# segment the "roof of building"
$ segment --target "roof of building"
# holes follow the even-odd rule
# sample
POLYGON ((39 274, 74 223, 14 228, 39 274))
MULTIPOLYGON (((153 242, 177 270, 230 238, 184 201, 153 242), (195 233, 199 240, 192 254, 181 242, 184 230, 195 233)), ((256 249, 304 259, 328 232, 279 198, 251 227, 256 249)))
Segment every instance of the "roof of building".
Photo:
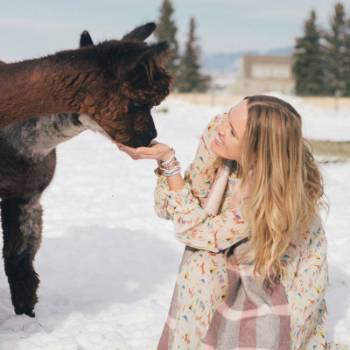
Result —
POLYGON ((242 60, 243 60, 244 70, 244 76, 248 78, 252 77, 251 76, 251 68, 253 64, 259 64, 280 65, 292 65, 293 63, 293 56, 289 55, 288 56, 272 55, 243 55, 242 60))

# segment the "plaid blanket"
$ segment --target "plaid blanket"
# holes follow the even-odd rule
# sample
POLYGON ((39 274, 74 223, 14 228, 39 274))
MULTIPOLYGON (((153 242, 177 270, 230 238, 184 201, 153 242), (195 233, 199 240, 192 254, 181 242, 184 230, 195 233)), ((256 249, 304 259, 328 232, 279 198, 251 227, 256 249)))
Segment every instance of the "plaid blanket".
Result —
MULTIPOLYGON (((227 252, 227 269, 229 285, 229 294, 225 301, 219 305, 211 321, 202 349, 206 350, 261 349, 275 349, 286 350, 290 348, 290 320, 286 295, 283 286, 275 279, 273 285, 266 279, 263 284, 259 283, 257 278, 253 276, 253 260, 249 260, 240 265, 236 265, 232 261, 233 255, 240 254, 245 250, 248 243, 244 241, 234 246, 227 252)), ((175 320, 178 289, 176 285, 168 317, 157 350, 166 350, 171 349, 173 340, 173 325, 175 320)), ((180 269, 186 262, 195 249, 187 246, 182 261, 180 269)))

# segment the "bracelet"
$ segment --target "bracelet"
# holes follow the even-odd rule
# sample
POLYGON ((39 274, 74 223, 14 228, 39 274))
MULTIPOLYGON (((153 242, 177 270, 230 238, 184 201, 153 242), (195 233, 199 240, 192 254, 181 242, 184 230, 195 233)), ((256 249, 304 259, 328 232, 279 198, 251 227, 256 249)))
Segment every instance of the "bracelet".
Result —
POLYGON ((174 172, 167 174, 169 173, 164 173, 165 176, 168 177, 176 175, 180 173, 181 172, 181 168, 179 167, 178 166, 178 170, 174 172))
POLYGON ((180 166, 177 166, 172 169, 170 170, 163 170, 165 174, 170 174, 180 169, 180 166))
POLYGON ((176 158, 174 158, 172 163, 171 163, 167 165, 163 165, 164 168, 170 168, 170 167, 175 165, 179 163, 176 158))
POLYGON ((171 148, 172 154, 172 155, 169 160, 168 160, 164 162, 160 160, 160 164, 163 166, 167 166, 175 157, 175 152, 173 148, 171 148))
POLYGON ((175 151, 172 147, 171 149, 172 153, 171 158, 166 161, 159 161, 160 164, 159 169, 163 171, 163 174, 167 177, 173 176, 179 174, 181 171, 180 162, 178 162, 175 156, 175 151), (170 169, 169 168, 173 166, 175 166, 174 168, 170 169))
POLYGON ((162 167, 160 165, 160 169, 164 171, 170 170, 169 169, 170 167, 175 166, 179 166, 180 164, 181 163, 177 161, 175 157, 175 160, 173 162, 166 166, 162 167))

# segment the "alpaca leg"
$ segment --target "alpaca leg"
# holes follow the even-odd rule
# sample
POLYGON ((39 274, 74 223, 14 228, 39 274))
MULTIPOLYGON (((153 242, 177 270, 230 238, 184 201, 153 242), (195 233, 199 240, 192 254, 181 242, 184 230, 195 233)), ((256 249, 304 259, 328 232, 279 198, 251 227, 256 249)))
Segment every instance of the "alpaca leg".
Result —
POLYGON ((39 283, 39 279, 34 269, 33 262, 36 253, 40 246, 41 241, 42 223, 42 208, 39 202, 39 196, 35 196, 30 199, 17 198, 13 199, 6 199, 1 202, 2 223, 4 238, 3 256, 5 265, 5 272, 8 278, 11 292, 11 297, 15 310, 16 314, 25 314, 31 317, 35 316, 33 309, 38 300, 36 293, 39 283))

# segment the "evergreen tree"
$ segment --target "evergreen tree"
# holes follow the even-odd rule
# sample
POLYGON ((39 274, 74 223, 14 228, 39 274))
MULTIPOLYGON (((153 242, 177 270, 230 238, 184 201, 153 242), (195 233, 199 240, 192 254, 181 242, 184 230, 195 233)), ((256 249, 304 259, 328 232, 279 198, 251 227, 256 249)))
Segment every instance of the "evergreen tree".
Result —
POLYGON ((174 21, 172 20, 172 16, 174 12, 173 6, 170 0, 164 0, 160 9, 160 17, 158 22, 157 27, 154 33, 155 36, 158 41, 167 41, 173 54, 167 63, 165 68, 175 77, 177 76, 177 72, 178 48, 178 43, 176 39, 177 28, 174 21))
POLYGON ((344 93, 346 96, 350 96, 350 15, 349 17, 346 24, 345 41, 344 61, 345 65, 344 77, 345 79, 345 89, 344 93))
POLYGON ((296 81, 296 91, 297 95, 324 95, 327 91, 325 84, 324 67, 322 47, 320 42, 321 38, 321 31, 316 24, 316 15, 315 11, 311 11, 309 18, 304 22, 304 36, 300 38, 297 38, 295 47, 293 71, 296 81))
POLYGON ((332 94, 344 95, 346 92, 346 51, 347 51, 346 47, 347 35, 346 37, 347 26, 344 6, 340 3, 335 4, 335 13, 331 20, 331 28, 329 32, 328 31, 324 37, 326 42, 325 47, 326 78, 329 85, 330 90, 332 94))
POLYGON ((208 89, 209 85, 210 78, 208 76, 204 76, 200 74, 200 68, 201 68, 199 63, 200 49, 197 43, 198 38, 195 36, 195 32, 196 26, 194 18, 191 18, 190 22, 190 26, 188 40, 186 44, 184 55, 181 58, 179 69, 179 74, 177 86, 178 86, 179 92, 190 92, 195 91, 200 92, 204 92, 208 89))

